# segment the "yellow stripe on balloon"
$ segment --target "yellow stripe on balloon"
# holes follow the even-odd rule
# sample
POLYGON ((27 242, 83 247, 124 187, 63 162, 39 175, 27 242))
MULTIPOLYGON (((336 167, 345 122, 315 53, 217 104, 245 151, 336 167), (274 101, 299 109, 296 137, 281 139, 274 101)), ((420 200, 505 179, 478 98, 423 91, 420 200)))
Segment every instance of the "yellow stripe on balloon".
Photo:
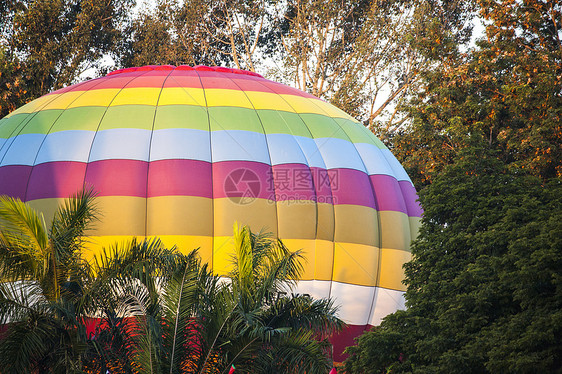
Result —
POLYGON ((245 92, 254 108, 257 109, 262 109, 277 110, 289 112, 295 112, 295 111, 284 98, 280 95, 273 93, 263 92, 249 91, 245 91, 245 92))
POLYGON ((135 238, 140 242, 146 238, 151 239, 158 238, 166 248, 171 248, 176 247, 182 254, 188 254, 193 250, 198 249, 198 253, 204 263, 207 263, 212 266, 212 246, 213 238, 208 236, 169 235, 151 236, 147 237, 141 236, 117 235, 112 235, 108 236, 87 236, 84 247, 83 258, 88 261, 94 260, 94 256, 101 256, 104 248, 107 249, 117 246, 121 246, 135 238))
POLYGON ((233 223, 236 222, 240 225, 247 225, 255 232, 262 230, 272 233, 272 235, 277 236, 277 222, 276 205, 268 200, 264 199, 254 199, 245 204, 243 199, 241 204, 234 199, 226 198, 218 198, 214 200, 214 233, 215 237, 226 236, 232 236, 232 231, 233 223))
POLYGON ((304 259, 301 263, 304 269, 301 280, 319 280, 330 281, 332 276, 333 263, 334 257, 334 245, 333 241, 319 240, 291 239, 282 239, 283 243, 292 251, 302 250, 302 252, 304 259))
POLYGON ((381 250, 379 282, 378 286, 395 290, 406 291, 406 286, 401 282, 405 277, 402 265, 403 264, 411 260, 411 252, 393 249, 384 248, 381 250))
POLYGON ((246 108, 253 109, 253 107, 243 91, 238 90, 222 89, 205 89, 205 94, 207 102, 207 106, 211 107, 220 106, 224 106, 241 107, 246 108))
POLYGON ((316 203, 309 201, 277 201, 278 231, 279 237, 284 238, 315 239, 317 231, 317 210, 316 203))
POLYGON ((88 106, 98 106, 107 107, 118 93, 120 89, 92 89, 94 90, 83 91, 79 91, 83 93, 74 101, 69 105, 69 108, 72 108, 88 106))
POLYGON ((334 241, 339 242, 345 242, 362 244, 367 245, 378 245, 378 219, 376 210, 372 208, 358 205, 334 205, 335 221, 335 234, 334 241))
POLYGON ((157 105, 159 95, 162 89, 159 87, 155 88, 151 87, 135 87, 131 88, 125 88, 120 91, 111 103, 110 106, 127 105, 150 105, 154 106, 157 105))
MULTIPOLYGON (((344 205, 316 204, 312 202, 280 202, 274 203, 265 199, 255 199, 246 204, 238 203, 235 199, 225 198, 211 199, 202 197, 186 196, 164 196, 147 198, 130 196, 101 196, 96 198, 96 205, 101 216, 100 221, 94 222, 94 229, 88 234, 97 236, 118 235, 177 235, 184 234, 206 236, 232 236, 232 224, 248 225, 254 231, 264 230, 283 239, 320 239, 340 242, 360 244, 409 251, 411 240, 420 224, 419 217, 408 217, 404 212, 382 211, 378 212, 371 208, 357 205, 344 205)), ((57 208, 65 200, 60 197, 30 201, 31 206, 43 212, 47 221, 51 219, 57 208)))
MULTIPOLYGON (((302 250, 305 259, 302 263, 304 270, 301 280, 320 280, 333 281, 364 286, 374 286, 403 291, 406 287, 401 283, 404 275, 401 265, 411 259, 411 254, 406 251, 384 248, 380 251, 377 247, 351 243, 332 242, 320 240, 286 239, 282 242, 292 251, 302 250)), ((198 248, 199 255, 204 263, 208 263, 216 274, 223 276, 228 274, 232 269, 232 259, 235 252, 232 236, 220 236, 216 237, 191 235, 161 235, 157 237, 169 248, 176 246, 182 253, 186 254, 198 248)), ((96 255, 100 256, 103 247, 107 248, 130 241, 134 236, 122 235, 108 235, 104 236, 88 236, 85 247, 84 258, 89 261, 96 255)), ((144 236, 137 236, 137 239, 142 240, 144 236)))
POLYGON ((333 281, 348 283, 365 286, 377 286, 377 274, 379 267, 379 260, 380 252, 378 248, 373 246, 358 244, 335 242, 335 248, 333 281))
POLYGON ((62 94, 52 94, 48 95, 42 96, 22 106, 8 114, 3 118, 8 118, 14 115, 19 114, 32 113, 42 109, 43 106, 54 100, 58 98, 62 94))
POLYGON ((148 198, 147 235, 180 235, 188 233, 191 235, 208 236, 213 236, 213 202, 210 198, 190 196, 161 196, 148 198))
POLYGON ((418 235, 422 222, 420 217, 408 217, 410 225, 410 237, 412 241, 416 239, 418 235))
POLYGON ((166 87, 162 89, 162 91, 158 103, 159 106, 170 105, 187 105, 204 106, 206 105, 205 96, 204 90, 200 88, 182 87, 166 87))
POLYGON ((70 91, 65 93, 64 93, 59 96, 54 100, 50 102, 46 105, 40 110, 57 109, 65 109, 69 107, 72 103, 84 93, 84 91, 70 91))
POLYGON ((383 248, 390 248, 402 250, 409 250, 411 241, 410 224, 408 217, 405 213, 392 211, 380 211, 379 213, 380 230, 381 242, 380 246, 383 248))

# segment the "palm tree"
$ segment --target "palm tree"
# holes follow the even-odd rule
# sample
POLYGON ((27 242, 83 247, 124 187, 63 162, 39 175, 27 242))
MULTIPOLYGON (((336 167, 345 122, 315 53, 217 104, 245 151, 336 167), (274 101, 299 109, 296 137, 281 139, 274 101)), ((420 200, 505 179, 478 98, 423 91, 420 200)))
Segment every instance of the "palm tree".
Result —
POLYGON ((343 322, 336 317, 336 310, 330 300, 314 300, 308 296, 296 295, 285 296, 302 273, 301 252, 290 252, 281 242, 264 233, 253 234, 248 227, 235 228, 233 238, 236 250, 233 260, 233 269, 227 281, 211 274, 206 265, 202 265, 194 251, 188 255, 189 260, 164 281, 160 280, 162 295, 159 306, 152 303, 149 289, 140 290, 132 283, 123 284, 119 293, 127 312, 139 316, 128 336, 135 337, 129 345, 134 347, 134 365, 140 372, 155 373, 226 373, 233 364, 238 372, 266 373, 275 372, 298 373, 327 373, 331 365, 327 336, 343 327, 343 322))
MULTIPOLYGON (((129 320, 116 309, 117 304, 113 286, 120 279, 130 274, 140 280, 155 279, 157 274, 164 278, 167 271, 187 262, 187 257, 173 249, 166 249, 158 239, 138 241, 134 239, 115 247, 113 252, 108 250, 98 257, 98 263, 89 263, 81 257, 86 231, 97 218, 93 190, 83 190, 65 201, 56 212, 48 227, 43 216, 18 199, 0 196, 0 323, 6 329, 0 336, 0 371, 10 373, 39 372, 82 372, 90 367, 98 367, 104 374, 110 366, 124 372, 133 372, 130 356, 130 347, 122 344, 128 337, 120 335, 129 320), (93 316, 99 321, 94 335, 86 334, 93 316), (126 250, 128 256, 125 263, 121 263, 122 258, 114 251, 126 250), (110 342, 111 349, 107 351, 101 350, 103 342, 110 342)), ((145 281, 144 285, 151 291, 151 297, 155 299, 157 285, 145 281)))
POLYGON ((327 336, 343 326, 331 301, 287 294, 302 272, 300 252, 291 253, 281 242, 264 233, 254 234, 247 227, 235 228, 234 239, 236 251, 228 281, 212 274, 206 264, 202 264, 196 250, 184 256, 174 248, 168 249, 157 239, 131 240, 108 247, 89 264, 80 256, 86 229, 96 218, 93 192, 85 190, 67 200, 56 213, 48 229, 43 216, 16 199, 0 196, 0 323, 8 327, 0 336, 0 366, 3 372, 9 372, 181 373, 226 373, 234 363, 237 372, 291 372, 326 373, 329 367, 327 336), (93 316, 97 322, 94 333, 87 333, 93 316))
POLYGON ((10 323, 6 332, 2 334, 0 342, 0 364, 5 372, 43 371, 48 368, 53 372, 78 370, 79 364, 77 358, 85 347, 80 343, 85 333, 78 322, 80 305, 75 303, 80 282, 84 277, 85 267, 80 255, 86 229, 96 216, 92 190, 84 190, 65 202, 56 212, 48 229, 43 216, 19 200, 4 196, 0 196, 0 324, 10 323))

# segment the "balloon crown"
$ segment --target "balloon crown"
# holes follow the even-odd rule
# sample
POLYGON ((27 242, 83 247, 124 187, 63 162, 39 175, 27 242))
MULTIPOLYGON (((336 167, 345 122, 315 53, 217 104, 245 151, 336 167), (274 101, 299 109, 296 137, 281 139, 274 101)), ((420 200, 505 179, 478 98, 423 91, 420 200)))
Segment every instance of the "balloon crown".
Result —
POLYGON ((224 73, 231 73, 236 74, 253 76, 263 78, 260 74, 250 71, 238 69, 215 66, 195 65, 197 66, 182 65, 178 66, 170 65, 147 65, 140 67, 133 67, 116 70, 111 72, 107 74, 107 76, 138 71, 157 71, 180 70, 210 71, 214 71, 224 73))

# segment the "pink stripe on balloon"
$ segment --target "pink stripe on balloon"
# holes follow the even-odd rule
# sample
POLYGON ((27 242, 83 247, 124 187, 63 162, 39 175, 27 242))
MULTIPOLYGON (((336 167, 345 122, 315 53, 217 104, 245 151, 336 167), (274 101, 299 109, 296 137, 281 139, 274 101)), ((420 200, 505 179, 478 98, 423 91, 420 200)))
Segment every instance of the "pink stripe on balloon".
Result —
POLYGON ((408 181, 398 181, 399 185, 402 191, 404 198, 408 214, 408 216, 413 217, 421 217, 423 213, 423 210, 418 200, 418 196, 416 192, 415 187, 408 181))
POLYGON ((403 195, 397 180, 394 177, 380 174, 381 175, 373 175, 369 176, 375 193, 376 207, 378 211, 398 211, 408 214, 403 195))
POLYGON ((164 87, 175 87, 198 88, 202 88, 200 79, 197 72, 194 70, 176 70, 171 73, 169 77, 166 81, 164 87))
POLYGON ((333 334, 329 339, 333 346, 333 360, 336 362, 342 362, 349 356, 343 353, 344 349, 349 346, 356 344, 355 339, 371 328, 373 326, 367 325, 347 325, 345 329, 338 333, 333 334))
POLYGON ((331 187, 334 204, 350 204, 376 208, 375 202, 369 177, 366 173, 352 169, 341 168, 337 169, 331 169, 327 171, 330 178, 331 187))
POLYGON ((144 161, 116 159, 118 160, 102 160, 89 163, 87 168, 85 182, 85 186, 92 185, 99 196, 131 196, 146 197, 147 185, 147 181, 148 163, 144 161))
POLYGON ((23 165, 8 165, 0 167, 0 195, 6 195, 24 200, 25 198, 26 188, 32 168, 31 166, 23 165))
POLYGON ((224 161, 213 163, 212 169, 213 175, 213 198, 222 198, 226 197, 231 198, 256 198, 273 200, 273 181, 271 177, 271 166, 263 163, 248 161, 224 161))
POLYGON ((100 196, 137 196, 141 197, 170 196, 197 196, 210 198, 243 197, 266 199, 274 201, 310 201, 333 204, 350 204, 370 207, 382 211, 397 211, 405 213, 412 217, 420 217, 422 213, 414 187, 407 181, 397 181, 394 177, 385 175, 367 175, 363 172, 351 169, 331 169, 311 168, 303 164, 284 164, 272 166, 254 161, 224 161, 211 164, 205 161, 181 159, 160 160, 151 162, 118 159, 97 161, 86 164, 80 162, 60 161, 41 164, 34 167, 19 165, 0 167, 0 193, 29 200, 56 197, 66 197, 74 193, 85 183, 92 186, 100 196))
POLYGON ((196 196, 212 198, 212 167, 210 163, 205 161, 195 160, 174 159, 172 160, 164 160, 154 161, 149 164, 148 175, 148 197, 159 196, 171 196, 175 195, 182 196, 196 196))
POLYGON ((26 200, 32 200, 46 198, 65 198, 74 194, 82 188, 86 169, 86 163, 81 162, 63 161, 51 162, 44 163, 34 166, 29 179, 27 195, 26 200))

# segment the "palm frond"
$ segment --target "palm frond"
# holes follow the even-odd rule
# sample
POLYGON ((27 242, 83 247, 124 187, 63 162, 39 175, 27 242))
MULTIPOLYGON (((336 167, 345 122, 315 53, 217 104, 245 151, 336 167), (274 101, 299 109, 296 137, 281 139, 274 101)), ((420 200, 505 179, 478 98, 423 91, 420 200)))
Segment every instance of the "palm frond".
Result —
POLYGON ((276 327, 279 326, 287 326, 294 330, 299 329, 306 329, 312 331, 320 336, 325 337, 342 330, 345 326, 345 323, 337 317, 338 308, 333 305, 333 300, 329 299, 314 299, 310 297, 302 295, 295 295, 290 297, 283 297, 279 298, 267 309, 263 312, 263 317, 268 326, 276 327))
POLYGON ((61 270, 62 278, 66 278, 75 267, 80 266, 80 252, 83 248, 83 243, 85 239, 86 231, 91 228, 92 224, 98 217, 98 211, 95 204, 95 192, 91 189, 82 189, 70 197, 64 200, 55 213, 49 231, 49 235, 53 249, 53 253, 61 270))
POLYGON ((2 278, 12 280, 30 279, 30 277, 41 276, 41 271, 49 241, 43 217, 29 206, 18 199, 5 196, 0 196, 0 270, 2 270, 2 278))
POLYGON ((254 361, 254 372, 260 372, 267 373, 271 372, 323 374, 328 372, 332 364, 328 357, 326 350, 329 348, 329 343, 325 341, 320 341, 316 340, 312 331, 302 329, 298 329, 282 335, 280 339, 273 344, 266 345, 260 350, 258 355, 254 361))

